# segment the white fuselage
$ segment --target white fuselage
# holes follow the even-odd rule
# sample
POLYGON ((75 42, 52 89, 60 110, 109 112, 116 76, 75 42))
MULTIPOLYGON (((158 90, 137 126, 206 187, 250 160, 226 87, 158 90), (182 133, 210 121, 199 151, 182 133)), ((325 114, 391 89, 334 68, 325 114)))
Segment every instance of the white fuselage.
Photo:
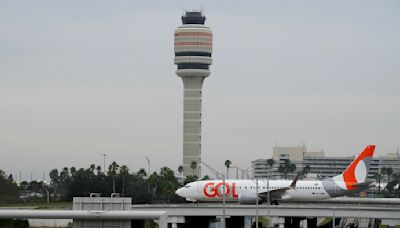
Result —
MULTIPOLYGON (((292 183, 292 181, 286 180, 258 180, 258 191, 256 188, 257 184, 255 180, 225 180, 226 194, 226 200, 233 202, 239 201, 240 196, 260 194, 261 193, 270 191, 271 193, 275 190, 286 188, 292 183)), ((213 201, 218 202, 223 200, 223 181, 219 180, 209 180, 205 181, 198 181, 190 183, 178 190, 177 194, 185 198, 190 201, 213 201)), ((295 187, 287 190, 283 196, 282 194, 282 200, 288 201, 293 200, 299 201, 329 199, 331 197, 325 189, 321 181, 298 181, 295 187)))
POLYGON ((222 201, 224 197, 228 201, 237 201, 240 203, 248 203, 267 200, 282 201, 309 201, 327 199, 339 196, 347 195, 367 189, 372 182, 367 181, 368 170, 375 150, 375 145, 368 145, 347 167, 341 174, 319 181, 298 181, 298 176, 293 180, 268 180, 264 179, 258 180, 211 180, 197 181, 187 184, 176 191, 176 194, 189 200, 194 201, 222 201))

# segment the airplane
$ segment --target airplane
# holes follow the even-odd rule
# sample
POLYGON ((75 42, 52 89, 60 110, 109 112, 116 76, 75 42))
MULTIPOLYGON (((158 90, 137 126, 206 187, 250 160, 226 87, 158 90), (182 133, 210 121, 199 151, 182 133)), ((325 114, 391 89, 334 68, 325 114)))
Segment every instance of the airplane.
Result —
POLYGON ((223 193, 225 190, 225 198, 226 202, 237 202, 241 204, 255 204, 257 199, 259 203, 268 202, 268 195, 270 198, 269 202, 272 204, 278 204, 279 202, 302 201, 315 201, 328 199, 336 197, 348 195, 368 189, 373 182, 366 180, 371 161, 375 150, 375 145, 368 145, 349 165, 344 172, 339 175, 321 180, 310 181, 308 180, 298 180, 297 176, 293 181, 287 180, 269 180, 265 179, 253 180, 234 180, 230 179, 224 180, 208 180, 191 182, 180 188, 176 192, 177 195, 184 198, 188 201, 197 202, 222 202, 224 197, 223 193))

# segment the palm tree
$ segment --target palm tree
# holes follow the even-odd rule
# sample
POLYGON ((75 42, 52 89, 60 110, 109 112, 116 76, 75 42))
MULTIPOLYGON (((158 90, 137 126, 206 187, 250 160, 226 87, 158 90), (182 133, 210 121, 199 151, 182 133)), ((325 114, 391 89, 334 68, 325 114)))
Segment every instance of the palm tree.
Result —
POLYGON ((302 174, 304 177, 307 176, 308 172, 309 174, 310 169, 311 169, 309 165, 308 164, 303 168, 302 173, 302 174))
POLYGON ((147 176, 147 173, 145 169, 144 168, 140 168, 138 172, 137 171, 137 175, 143 178, 147 176))
POLYGON ((75 175, 77 170, 76 169, 75 167, 71 167, 70 170, 71 176, 74 176, 75 175))
POLYGON ((272 168, 275 163, 276 162, 272 159, 267 159, 267 164, 268 164, 270 168, 269 172, 270 170, 269 179, 273 178, 272 177, 272 168))
POLYGON ((295 164, 294 163, 290 163, 289 167, 288 168, 288 173, 293 174, 295 172, 297 168, 295 164))
POLYGON ((388 178, 388 185, 391 181, 391 177, 393 173, 393 169, 390 167, 389 166, 386 170, 386 174, 388 178))
POLYGON ((282 177, 285 173, 285 168, 281 163, 278 168, 278 173, 280 173, 280 177, 282 178, 282 177))
POLYGON ((60 181, 61 183, 65 183, 70 176, 69 173, 69 169, 66 167, 64 167, 62 171, 60 173, 60 181))
POLYGON ((126 165, 122 165, 120 168, 119 172, 122 177, 122 196, 124 196, 125 190, 125 176, 129 174, 129 169, 126 165))
POLYGON ((109 165, 109 169, 108 174, 111 175, 112 175, 113 181, 113 193, 115 193, 115 176, 119 167, 119 165, 114 161, 109 165))
POLYGON ((297 167, 296 166, 294 163, 290 163, 292 162, 288 159, 284 161, 284 164, 280 164, 279 168, 278 166, 278 171, 282 176, 282 173, 285 179, 288 177, 288 174, 291 174, 295 172, 297 167))
POLYGON ((194 177, 194 171, 197 167, 197 162, 196 161, 192 161, 190 165, 191 169, 192 169, 193 173, 192 173, 194 177))
POLYGON ((178 172, 181 176, 183 171, 183 166, 181 165, 179 165, 177 171, 178 169, 178 172))
POLYGON ((226 175, 226 179, 229 179, 229 169, 232 163, 230 160, 226 160, 225 163, 224 163, 227 169, 226 175))
POLYGON ((379 172, 378 172, 374 174, 374 178, 378 183, 378 193, 380 193, 380 189, 381 185, 380 186, 381 180, 383 177, 383 175, 379 172))
POLYGON ((386 170, 387 168, 386 167, 382 167, 381 170, 382 175, 386 175, 386 170))
POLYGON ((91 164, 90 167, 90 171, 93 172, 94 172, 94 171, 96 167, 96 165, 95 164, 91 164))
POLYGON ((101 166, 97 166, 96 169, 97 171, 97 175, 100 175, 102 167, 101 169, 101 166))
MULTIPOLYGON (((158 185, 158 184, 160 181, 160 176, 155 172, 151 173, 153 174, 149 174, 149 176, 147 180, 148 184, 148 189, 149 191, 151 188, 152 192, 151 190, 150 200, 152 200, 153 196, 157 189, 158 185)), ((150 191, 149 192, 150 194, 150 191)))

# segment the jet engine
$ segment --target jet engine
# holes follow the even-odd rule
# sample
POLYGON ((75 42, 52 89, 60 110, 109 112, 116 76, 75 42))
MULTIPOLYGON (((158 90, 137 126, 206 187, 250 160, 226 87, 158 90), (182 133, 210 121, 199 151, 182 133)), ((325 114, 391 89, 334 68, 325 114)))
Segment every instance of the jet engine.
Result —
POLYGON ((255 204, 257 199, 260 203, 261 199, 262 198, 258 197, 255 193, 250 193, 246 194, 239 194, 238 199, 239 203, 242 204, 255 204))

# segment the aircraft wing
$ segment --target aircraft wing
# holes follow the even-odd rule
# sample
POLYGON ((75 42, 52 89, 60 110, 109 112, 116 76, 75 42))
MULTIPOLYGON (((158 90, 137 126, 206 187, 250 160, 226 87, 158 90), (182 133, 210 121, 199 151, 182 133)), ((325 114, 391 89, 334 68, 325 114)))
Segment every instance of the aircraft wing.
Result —
MULTIPOLYGON (((273 199, 280 199, 286 192, 286 191, 290 189, 290 187, 284 187, 286 188, 276 189, 269 191, 270 198, 273 199)), ((268 192, 261 192, 263 193, 259 193, 259 197, 265 201, 267 201, 268 197, 268 192)))
MULTIPOLYGON (((269 195, 271 200, 276 199, 281 199, 284 194, 285 194, 287 190, 294 189, 296 185, 298 178, 298 176, 296 176, 290 185, 287 187, 282 188, 278 189, 274 189, 269 191, 269 195)), ((266 192, 261 192, 258 194, 259 196, 263 201, 267 201, 268 197, 268 191, 264 191, 266 192)))

